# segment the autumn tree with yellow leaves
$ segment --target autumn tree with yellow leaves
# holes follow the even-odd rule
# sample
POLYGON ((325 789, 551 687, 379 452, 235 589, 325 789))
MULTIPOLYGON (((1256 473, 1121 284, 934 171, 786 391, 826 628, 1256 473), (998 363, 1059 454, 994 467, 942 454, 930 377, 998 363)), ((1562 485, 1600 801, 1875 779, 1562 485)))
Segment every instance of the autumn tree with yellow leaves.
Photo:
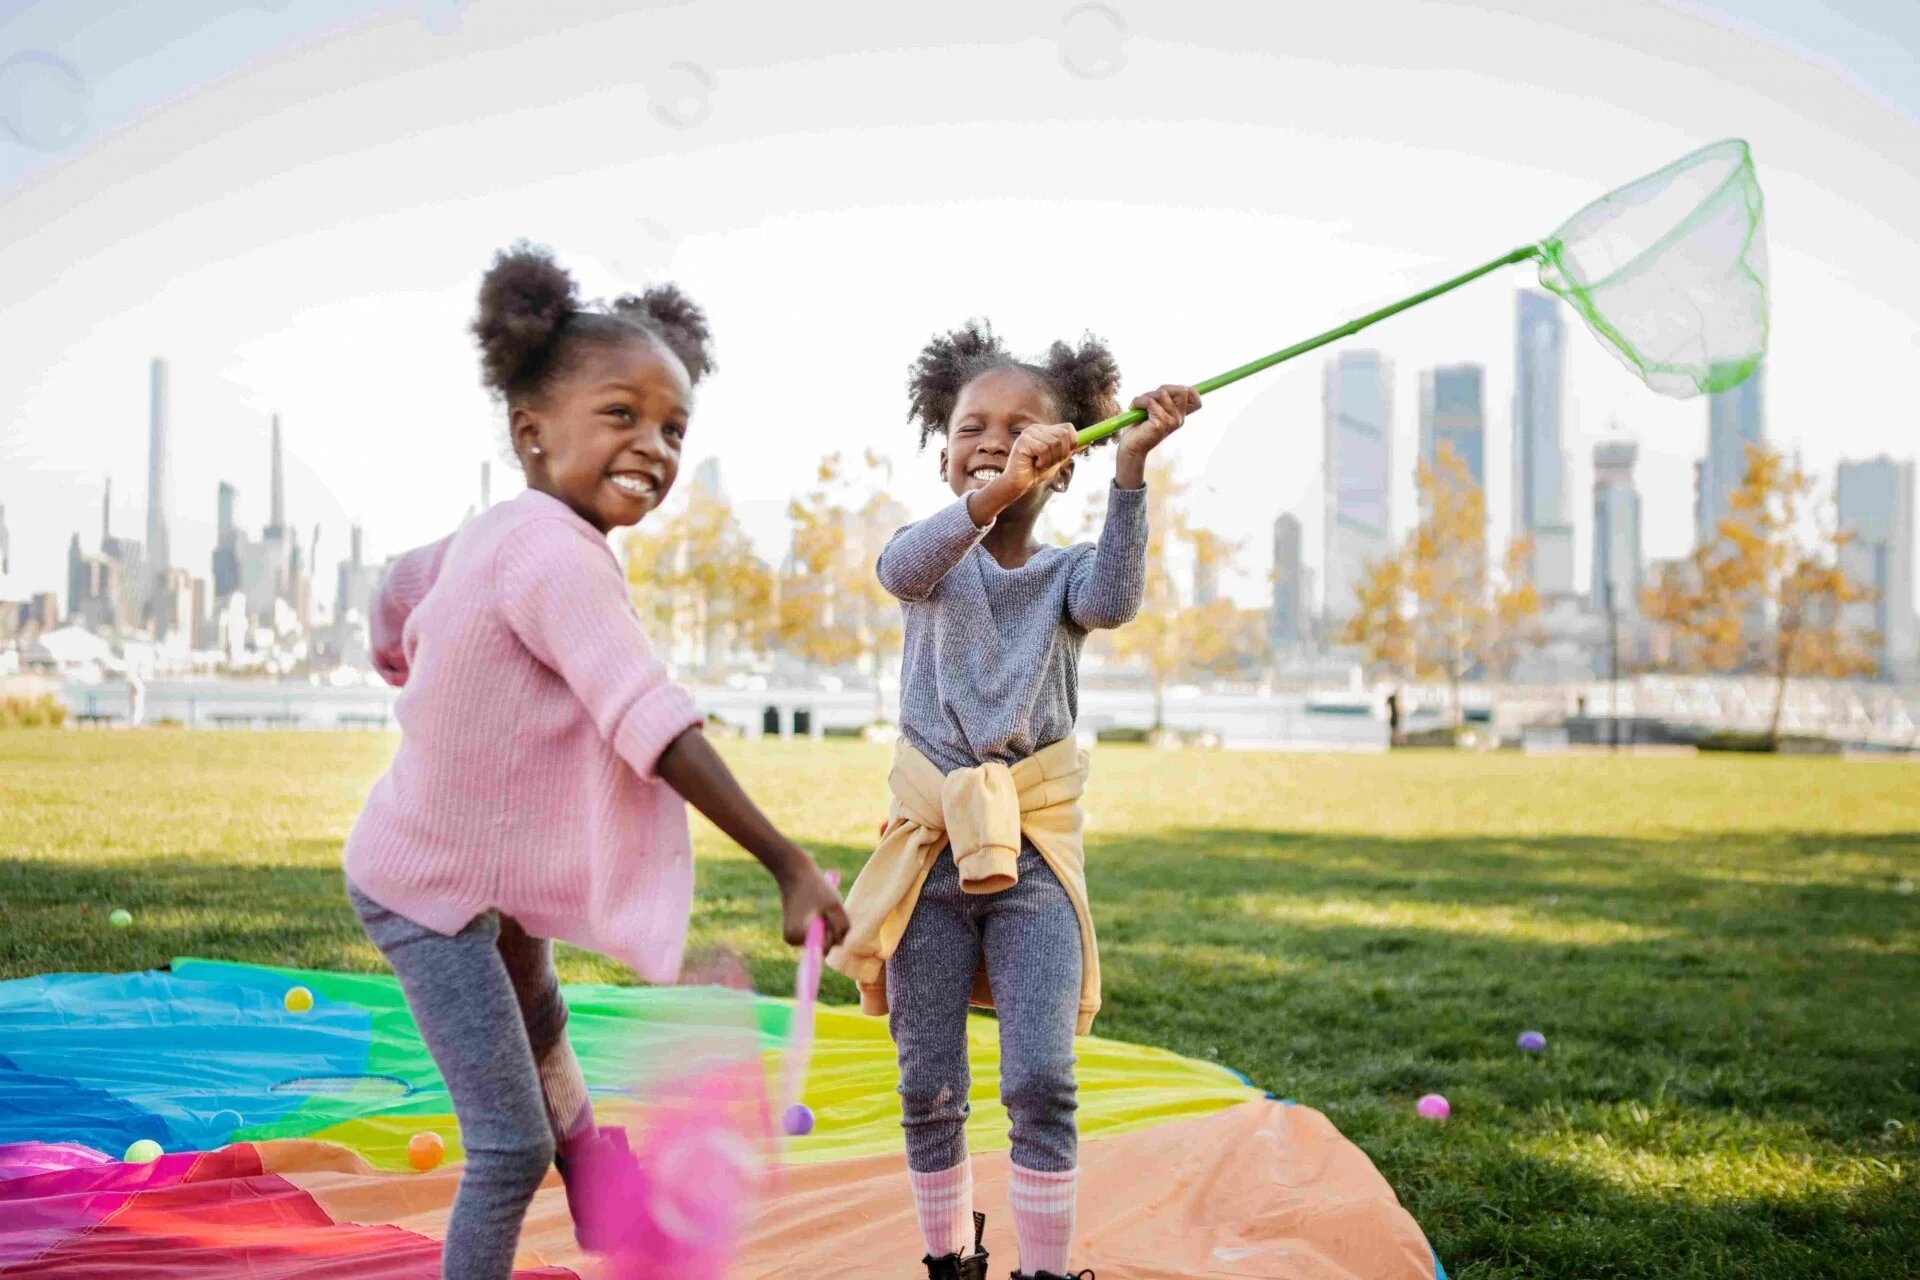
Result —
POLYGON ((1538 638, 1533 622, 1540 610, 1540 598, 1526 570, 1531 548, 1524 538, 1509 546, 1497 575, 1490 572, 1486 547, 1486 500, 1462 459, 1443 441, 1432 464, 1422 463, 1417 473, 1423 518, 1395 553, 1372 563, 1356 589, 1355 609, 1342 632, 1341 641, 1361 647, 1368 667, 1406 679, 1441 680, 1448 686, 1451 721, 1457 729, 1461 721, 1460 684, 1476 670, 1504 671, 1538 638))
POLYGON ((897 662, 902 642, 902 618, 899 604, 881 587, 875 570, 880 552, 896 530, 907 522, 907 510, 890 495, 891 470, 885 459, 870 450, 854 463, 836 453, 821 459, 813 488, 788 504, 793 533, 791 557, 778 578, 777 635, 782 646, 804 660, 825 667, 860 664, 874 679, 877 718, 885 715, 879 681, 889 662, 897 662))
MULTIPOLYGON (((1133 621, 1102 637, 1117 656, 1138 660, 1151 682, 1154 695, 1154 731, 1164 729, 1165 687, 1180 679, 1233 674, 1264 661, 1266 638, 1264 625, 1248 625, 1231 599, 1217 599, 1202 604, 1183 598, 1176 580, 1176 567, 1188 564, 1199 578, 1215 578, 1230 566, 1239 547, 1215 532, 1199 526, 1180 502, 1188 487, 1177 478, 1171 462, 1156 456, 1149 459, 1146 481, 1149 536, 1141 607, 1133 621)), ((1098 500, 1088 508, 1085 530, 1092 534, 1104 509, 1098 500)))
POLYGON ((749 538, 722 493, 690 485, 681 504, 627 533, 623 546, 629 588, 636 607, 657 645, 677 664, 704 673, 728 662, 763 655, 774 638, 770 618, 775 578, 770 568, 756 553, 749 538))
POLYGON ((1749 446, 1743 484, 1730 496, 1728 514, 1719 522, 1716 539, 1679 564, 1668 566, 1643 594, 1643 612, 1670 637, 1670 666, 1719 672, 1762 671, 1773 678, 1776 693, 1767 736, 1776 740, 1789 681, 1796 677, 1843 678, 1875 671, 1875 637, 1847 624, 1848 606, 1872 599, 1872 590, 1853 581, 1840 566, 1841 551, 1851 536, 1835 528, 1826 504, 1815 499, 1816 483, 1798 460, 1762 446, 1749 446))

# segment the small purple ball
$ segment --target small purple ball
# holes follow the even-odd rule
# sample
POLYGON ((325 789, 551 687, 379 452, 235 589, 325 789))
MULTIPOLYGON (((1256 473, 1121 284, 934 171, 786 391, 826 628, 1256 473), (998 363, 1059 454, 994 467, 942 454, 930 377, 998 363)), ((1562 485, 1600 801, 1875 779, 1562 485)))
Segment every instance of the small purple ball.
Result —
POLYGON ((1450 1116, 1451 1110, 1449 1102, 1444 1096, 1437 1094, 1427 1094, 1418 1099, 1416 1106, 1417 1114, 1425 1119, 1444 1120, 1450 1116))
POLYGON ((800 1136, 808 1134, 813 1130, 815 1119, 814 1114, 808 1106, 802 1103, 795 1103, 784 1112, 782 1124, 783 1130, 788 1136, 800 1136))
POLYGON ((1531 1053, 1538 1053, 1544 1051, 1546 1044, 1546 1038, 1542 1033, 1532 1030, 1522 1031, 1516 1042, 1520 1050, 1531 1053))

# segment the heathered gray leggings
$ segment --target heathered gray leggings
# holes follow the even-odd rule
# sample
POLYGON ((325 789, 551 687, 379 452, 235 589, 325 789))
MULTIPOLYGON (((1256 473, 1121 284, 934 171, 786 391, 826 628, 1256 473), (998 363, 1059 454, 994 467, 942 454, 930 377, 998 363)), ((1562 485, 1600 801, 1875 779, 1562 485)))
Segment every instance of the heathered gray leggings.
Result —
POLYGON ((886 968, 890 1029, 897 1048, 909 1168, 923 1174, 951 1169, 966 1157, 965 1126, 971 1080, 967 1054, 967 1010, 974 975, 983 957, 999 1018, 1001 1098, 1011 1119, 1011 1154, 1014 1164, 1039 1172, 1060 1172, 1076 1168, 1077 1142, 1073 1037, 1082 985, 1081 931, 1071 900, 1039 853, 1025 843, 1018 860, 1018 884, 990 896, 963 893, 950 851, 940 853, 901 941, 886 968))
POLYGON ((452 937, 435 932, 373 902, 349 882, 348 895, 367 932, 395 972, 424 1041, 445 1081, 458 1119, 466 1159, 446 1233, 442 1273, 446 1280, 508 1280, 528 1205, 553 1163, 557 1137, 553 1106, 558 1103, 579 1123, 585 1110, 585 1087, 564 1040, 567 1010, 558 988, 549 941, 530 937, 514 920, 487 911, 452 937), (540 1063, 568 1078, 556 1089, 566 1100, 546 1097, 540 1063))

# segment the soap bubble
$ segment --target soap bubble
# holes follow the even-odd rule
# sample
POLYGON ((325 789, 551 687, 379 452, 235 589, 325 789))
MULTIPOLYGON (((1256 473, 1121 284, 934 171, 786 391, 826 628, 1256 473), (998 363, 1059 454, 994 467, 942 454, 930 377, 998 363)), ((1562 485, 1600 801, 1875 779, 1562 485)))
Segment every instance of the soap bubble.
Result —
POLYGON ((91 92, 85 80, 71 64, 47 51, 33 50, 17 53, 0 63, 0 123, 15 140, 28 147, 43 151, 57 151, 80 139, 87 127, 86 108, 91 92))
POLYGON ((461 25, 467 0, 419 0, 418 16, 423 26, 433 34, 445 36, 456 33, 461 25))
POLYGON ((1121 70, 1126 61, 1124 48, 1127 32, 1126 22, 1115 10, 1103 4, 1076 5, 1063 16, 1059 40, 1059 54, 1063 65, 1074 75, 1087 79, 1106 79, 1121 70))
POLYGON ((712 97, 718 85, 712 73, 697 63, 679 60, 660 68, 647 78, 645 87, 649 95, 651 112, 657 119, 673 128, 692 128, 705 121, 712 114, 712 97))

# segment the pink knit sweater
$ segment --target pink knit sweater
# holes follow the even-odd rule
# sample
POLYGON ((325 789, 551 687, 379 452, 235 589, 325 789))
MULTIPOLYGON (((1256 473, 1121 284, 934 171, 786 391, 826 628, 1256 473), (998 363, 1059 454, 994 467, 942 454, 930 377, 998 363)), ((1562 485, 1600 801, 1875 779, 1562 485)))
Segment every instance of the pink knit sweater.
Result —
POLYGON ((376 903, 439 932, 452 935, 488 908, 514 917, 534 936, 565 940, 619 958, 652 982, 671 982, 678 974, 691 902, 692 860, 684 802, 655 772, 659 756, 682 732, 702 721, 687 691, 671 681, 652 651, 627 593, 626 579, 605 538, 555 498, 530 490, 441 541, 403 555, 388 573, 370 619, 375 664, 391 685, 404 686, 395 710, 404 735, 388 772, 376 783, 345 847, 348 878, 376 903))

